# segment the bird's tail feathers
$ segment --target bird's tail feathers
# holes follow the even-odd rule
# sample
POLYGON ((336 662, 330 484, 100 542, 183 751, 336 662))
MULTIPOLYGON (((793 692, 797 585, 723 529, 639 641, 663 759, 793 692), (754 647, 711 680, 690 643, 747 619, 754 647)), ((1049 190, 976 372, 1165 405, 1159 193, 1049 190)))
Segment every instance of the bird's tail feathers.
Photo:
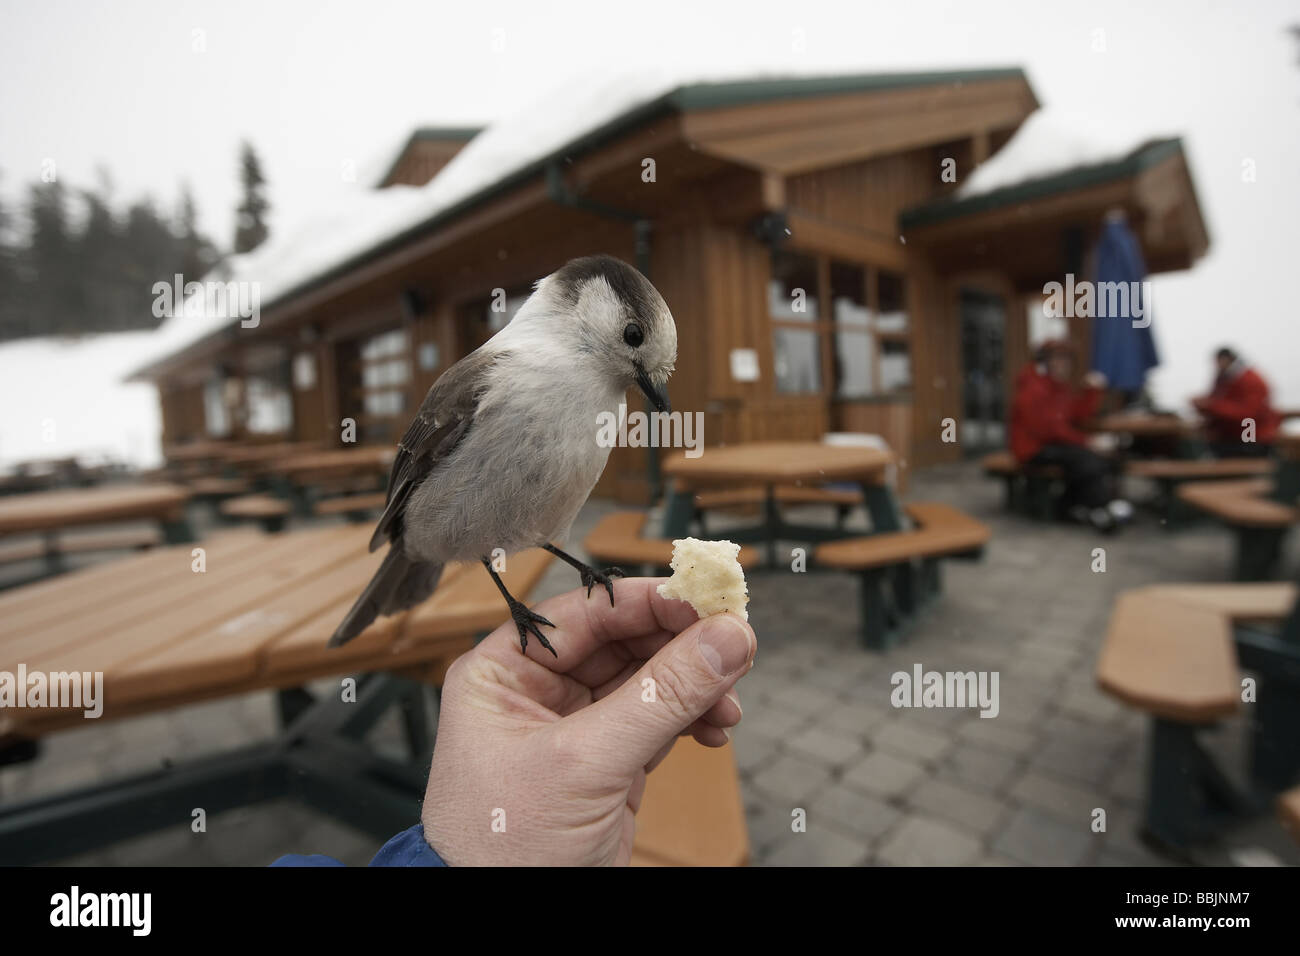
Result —
POLYGON ((390 615, 410 608, 428 598, 435 590, 444 568, 444 564, 415 561, 406 556, 401 539, 394 540, 381 565, 329 640, 328 646, 333 647, 347 643, 363 631, 380 615, 390 615))

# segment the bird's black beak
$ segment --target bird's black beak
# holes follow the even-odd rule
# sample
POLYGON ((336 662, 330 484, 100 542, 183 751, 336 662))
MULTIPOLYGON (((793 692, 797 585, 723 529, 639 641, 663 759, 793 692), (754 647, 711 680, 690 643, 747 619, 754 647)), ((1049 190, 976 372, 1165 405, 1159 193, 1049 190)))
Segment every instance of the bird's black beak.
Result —
POLYGON ((671 405, 665 389, 656 387, 643 367, 638 363, 636 367, 636 380, 637 384, 655 409, 657 411, 666 413, 671 412, 671 405))

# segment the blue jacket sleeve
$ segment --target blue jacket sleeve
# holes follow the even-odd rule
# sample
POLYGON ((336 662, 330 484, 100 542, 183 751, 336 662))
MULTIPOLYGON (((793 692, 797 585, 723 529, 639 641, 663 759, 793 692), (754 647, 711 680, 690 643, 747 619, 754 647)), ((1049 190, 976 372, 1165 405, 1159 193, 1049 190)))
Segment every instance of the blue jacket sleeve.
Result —
MULTIPOLYGON (((378 852, 368 865, 372 866, 403 867, 441 867, 447 865, 425 841, 421 824, 417 824, 391 838, 378 852)), ((305 855, 290 854, 282 857, 271 863, 272 867, 318 867, 345 866, 339 860, 321 854, 305 855)))

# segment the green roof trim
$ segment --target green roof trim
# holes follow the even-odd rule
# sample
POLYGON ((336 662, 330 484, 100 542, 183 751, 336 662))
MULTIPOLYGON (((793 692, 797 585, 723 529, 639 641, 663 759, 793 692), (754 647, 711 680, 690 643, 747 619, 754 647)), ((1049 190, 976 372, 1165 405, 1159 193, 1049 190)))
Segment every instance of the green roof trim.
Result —
POLYGON ((1176 137, 1146 142, 1121 158, 1100 163, 1077 166, 1060 172, 1013 184, 979 195, 962 198, 949 197, 903 211, 898 218, 903 229, 928 226, 1021 203, 1030 202, 1060 193, 1074 191, 1128 178, 1183 153, 1182 139, 1176 137))
POLYGON ((486 128, 479 126, 470 126, 468 127, 418 127, 411 135, 410 140, 455 141, 468 141, 486 128))
POLYGON ((839 94, 944 85, 955 85, 1009 79, 1026 79, 1022 68, 994 68, 959 71, 939 71, 904 73, 838 75, 821 77, 775 78, 727 82, 700 83, 679 87, 667 96, 673 105, 682 110, 699 110, 839 94))

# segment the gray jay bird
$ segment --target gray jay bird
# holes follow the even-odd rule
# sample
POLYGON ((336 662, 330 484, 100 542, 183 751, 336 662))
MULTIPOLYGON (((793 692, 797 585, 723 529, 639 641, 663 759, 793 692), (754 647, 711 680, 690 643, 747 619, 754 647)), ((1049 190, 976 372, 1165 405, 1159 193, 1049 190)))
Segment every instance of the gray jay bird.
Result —
POLYGON ((398 447, 389 478, 386 507, 370 542, 371 552, 388 542, 388 555, 328 642, 335 647, 355 637, 379 615, 390 615, 418 604, 433 594, 446 562, 481 560, 507 602, 524 651, 531 632, 551 654, 557 654, 537 625, 555 626, 510 595, 489 558, 498 547, 507 554, 542 546, 578 570, 590 596, 593 585, 603 584, 613 605, 612 577, 623 575, 619 568, 597 570, 558 549, 604 468, 610 451, 598 441, 600 412, 617 413, 628 389, 637 385, 658 412, 671 410, 664 388, 676 361, 677 340, 674 319, 657 289, 637 270, 616 258, 601 255, 575 259, 542 280, 512 320, 486 343, 444 372, 430 389, 398 447))

